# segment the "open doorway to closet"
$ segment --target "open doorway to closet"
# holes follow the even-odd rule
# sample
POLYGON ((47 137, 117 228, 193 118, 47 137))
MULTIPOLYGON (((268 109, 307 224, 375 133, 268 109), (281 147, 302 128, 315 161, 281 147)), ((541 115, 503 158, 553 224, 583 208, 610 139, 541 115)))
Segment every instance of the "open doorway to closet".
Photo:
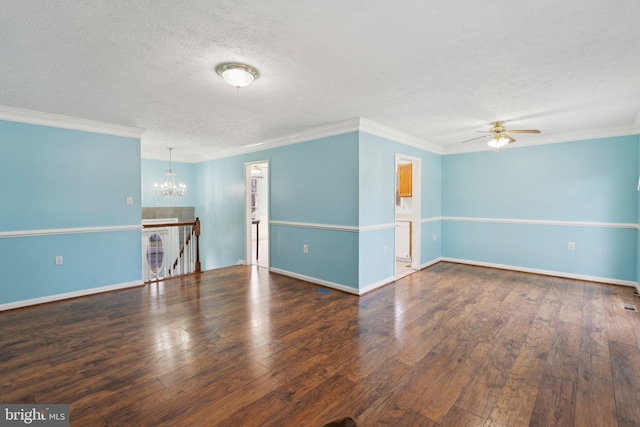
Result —
POLYGON ((270 189, 269 180, 269 161, 245 163, 245 187, 246 191, 245 204, 245 218, 246 230, 245 257, 247 265, 256 265, 267 268, 269 267, 269 193, 270 189))
POLYGON ((395 277, 400 278, 410 274, 420 269, 421 189, 421 160, 417 158, 396 153, 396 160, 395 164, 396 172, 395 240, 395 277))

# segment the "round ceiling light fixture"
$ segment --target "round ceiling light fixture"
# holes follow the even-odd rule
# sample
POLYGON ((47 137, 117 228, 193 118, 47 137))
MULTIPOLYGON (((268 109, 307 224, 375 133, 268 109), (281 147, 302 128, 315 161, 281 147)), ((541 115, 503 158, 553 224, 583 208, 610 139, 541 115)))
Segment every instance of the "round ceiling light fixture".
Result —
POLYGON ((216 71, 228 84, 237 88, 246 87, 259 77, 259 72, 254 68, 248 65, 233 63, 225 63, 217 66, 216 71))

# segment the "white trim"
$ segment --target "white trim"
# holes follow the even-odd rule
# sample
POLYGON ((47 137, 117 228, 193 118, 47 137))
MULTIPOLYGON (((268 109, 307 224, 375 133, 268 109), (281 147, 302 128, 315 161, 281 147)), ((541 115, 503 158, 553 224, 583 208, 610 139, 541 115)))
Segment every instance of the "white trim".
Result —
POLYGON ((632 223, 615 223, 597 222, 575 221, 542 220, 516 219, 485 218, 465 217, 445 217, 441 217, 442 220, 449 221, 474 222, 500 223, 511 224, 539 225, 560 226, 598 227, 607 228, 615 228, 638 229, 638 224, 632 223))
MULTIPOLYGON (((267 185, 266 198, 266 208, 267 216, 266 220, 268 225, 270 223, 271 211, 270 197, 271 187, 271 166, 269 158, 264 160, 254 161, 244 163, 244 186, 245 240, 245 259, 252 260, 250 263, 253 264, 253 255, 252 233, 253 227, 251 211, 251 190, 252 172, 251 170, 253 165, 267 164, 266 185, 267 185)), ((267 250, 267 265, 270 265, 270 256, 267 250)), ((271 237, 267 234, 268 240, 271 237)), ((259 245, 258 241, 255 245, 259 245)))
POLYGON ((437 154, 443 155, 444 151, 443 147, 434 143, 408 134, 397 130, 360 117, 359 131, 381 137, 395 142, 414 147, 437 154))
POLYGON ((91 295, 106 292, 145 285, 141 279, 139 280, 94 288, 80 290, 61 294, 57 294, 48 296, 2 304, 0 304, 0 311, 10 310, 12 309, 30 306, 57 301, 91 295))
MULTIPOLYGON (((477 222, 484 223, 495 223, 510 224, 533 225, 562 226, 589 227, 628 229, 640 229, 640 225, 633 223, 616 223, 598 222, 576 221, 540 220, 518 219, 488 218, 464 217, 433 217, 420 219, 420 223, 428 223, 442 221, 477 222)), ((395 227, 395 223, 378 224, 361 227, 313 223, 285 221, 271 220, 268 224, 275 225, 305 228, 323 229, 336 231, 363 232, 386 229, 395 227)))
POLYGON ((437 217, 425 218, 421 219, 421 223, 427 223, 441 221, 443 220, 443 217, 439 216, 441 217, 437 217))
POLYGON ((235 149, 231 149, 198 158, 197 162, 207 161, 235 156, 299 143, 334 136, 341 135, 352 132, 364 132, 427 151, 442 155, 444 152, 442 147, 431 142, 410 135, 360 117, 350 119, 317 127, 286 135, 250 144, 246 146, 235 149))
POLYGON ((381 224, 366 226, 359 227, 358 230, 360 232, 364 232, 380 230, 387 229, 395 229, 395 223, 388 223, 386 224, 381 224))
POLYGON ((389 284, 396 281, 396 277, 390 277, 385 279, 384 279, 375 283, 362 288, 358 290, 358 295, 362 295, 373 291, 389 284))
MULTIPOLYGON (((640 134, 640 113, 631 125, 612 128, 599 129, 595 129, 551 135, 539 135, 527 137, 527 140, 520 140, 516 143, 502 148, 500 150, 559 143, 580 141, 633 135, 640 134)), ((480 142, 477 144, 458 144, 446 146, 443 151, 443 155, 447 155, 474 152, 494 150, 485 143, 480 142)))
POLYGON ((334 136, 358 131, 360 119, 356 118, 326 125, 306 130, 287 135, 266 140, 235 149, 231 149, 227 150, 207 156, 203 156, 199 158, 198 162, 207 161, 235 156, 248 153, 261 151, 274 148, 290 145, 322 138, 334 136))
POLYGON ((637 283, 635 283, 635 288, 637 293, 640 294, 640 285, 637 283))
POLYGON ((438 257, 421 265, 420 267, 420 271, 421 270, 436 264, 439 262, 443 261, 443 259, 442 257, 438 257))
POLYGON ((325 224, 297 222, 285 221, 272 220, 268 222, 271 225, 275 225, 292 227, 309 228, 329 230, 336 231, 359 232, 360 230, 358 226, 346 226, 325 224))
MULTIPOLYGON (((412 173, 413 209, 410 215, 412 223, 416 225, 421 224, 422 186, 422 163, 420 158, 412 156, 396 151, 394 154, 395 163, 394 168, 394 173, 397 173, 399 162, 407 162, 412 165, 412 173)), ((421 226, 412 226, 410 234, 412 259, 408 260, 411 264, 412 270, 419 270, 420 266, 421 252, 421 226)), ((394 258, 397 260, 403 260, 396 252, 395 240, 397 236, 394 233, 394 258)), ((399 219, 396 213, 395 220, 399 219)), ((394 275, 397 275, 397 273, 394 268, 394 275)), ((396 181, 396 188, 398 184, 396 181)))
POLYGON ((343 285, 304 275, 272 267, 269 267, 269 271, 286 276, 309 282, 331 288, 357 295, 359 294, 357 289, 343 285))
POLYGON ((110 226, 90 227, 70 228, 52 229, 30 230, 21 230, 0 232, 0 238, 17 238, 22 237, 45 236, 56 235, 79 234, 88 233, 111 232, 142 230, 142 225, 125 225, 123 226, 110 226))
POLYGON ((324 224, 312 223, 306 223, 286 221, 271 220, 268 224, 275 225, 304 228, 322 229, 327 230, 335 231, 358 232, 364 232, 395 228, 395 223, 378 224, 360 227, 356 226, 348 226, 324 224))
POLYGON ((543 275, 561 277, 580 280, 603 283, 635 287, 638 283, 632 281, 594 276, 546 270, 508 265, 459 259, 446 257, 442 257, 441 261, 473 265, 494 268, 515 271, 531 273, 543 275))
POLYGON ((132 138, 140 138, 146 129, 135 127, 119 125, 53 114, 23 109, 0 106, 0 120, 4 120, 67 129, 132 138))

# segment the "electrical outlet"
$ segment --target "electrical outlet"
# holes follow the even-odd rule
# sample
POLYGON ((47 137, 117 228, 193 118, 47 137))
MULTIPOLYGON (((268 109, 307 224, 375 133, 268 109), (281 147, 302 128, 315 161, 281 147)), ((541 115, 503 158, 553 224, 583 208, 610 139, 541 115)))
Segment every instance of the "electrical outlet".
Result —
POLYGON ((433 234, 433 240, 436 241, 437 239, 436 234, 433 234))
POLYGON ((387 247, 385 246, 383 246, 383 255, 386 255, 387 253, 387 247))
POLYGON ((129 195, 126 199, 126 204, 128 205, 132 205, 133 203, 133 198, 130 196, 129 195))
POLYGON ((55 265, 62 265, 63 263, 63 257, 61 256, 55 256, 55 265))
POLYGON ((309 245, 305 244, 303 246, 303 251, 304 253, 308 253, 308 246, 309 245))
POLYGON ((573 242, 569 242, 568 245, 568 250, 573 251, 575 250, 575 243, 573 242))

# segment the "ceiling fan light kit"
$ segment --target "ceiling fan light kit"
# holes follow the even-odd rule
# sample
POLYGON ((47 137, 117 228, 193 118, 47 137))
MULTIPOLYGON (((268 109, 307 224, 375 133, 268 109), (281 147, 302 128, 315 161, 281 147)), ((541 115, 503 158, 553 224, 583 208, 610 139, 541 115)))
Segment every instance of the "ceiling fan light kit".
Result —
POLYGON ((494 136, 494 138, 493 138, 487 142, 488 146, 493 148, 495 152, 496 151, 505 146, 510 142, 509 138, 508 138, 504 136, 494 136))
POLYGON ((253 81, 259 77, 259 72, 253 67, 248 65, 235 63, 225 63, 216 67, 216 72, 230 85, 236 87, 236 89, 250 85, 253 81))

